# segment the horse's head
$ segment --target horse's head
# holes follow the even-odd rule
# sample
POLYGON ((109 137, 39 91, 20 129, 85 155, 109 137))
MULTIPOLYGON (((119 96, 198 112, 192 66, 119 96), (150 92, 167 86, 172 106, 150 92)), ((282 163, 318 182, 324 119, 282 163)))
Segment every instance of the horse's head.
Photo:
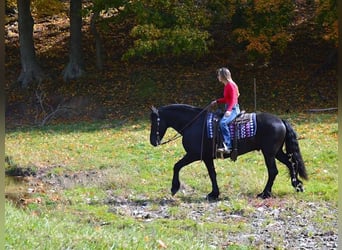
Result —
POLYGON ((161 144, 161 141, 163 137, 165 134, 167 127, 165 121, 162 119, 161 118, 160 113, 158 109, 152 106, 151 108, 151 112, 150 116, 151 124, 150 138, 150 142, 153 146, 157 146, 161 144))

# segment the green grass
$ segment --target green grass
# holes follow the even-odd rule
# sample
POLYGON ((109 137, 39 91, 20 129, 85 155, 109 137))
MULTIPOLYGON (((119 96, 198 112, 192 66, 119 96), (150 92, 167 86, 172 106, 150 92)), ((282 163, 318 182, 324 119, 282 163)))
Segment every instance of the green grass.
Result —
MULTIPOLYGON (((256 194, 262 191, 266 181, 267 173, 261 153, 253 152, 239 157, 237 161, 215 160, 218 182, 221 192, 221 200, 214 205, 207 202, 203 197, 212 190, 206 167, 200 161, 183 168, 179 176, 184 188, 171 200, 170 189, 173 165, 184 153, 180 140, 158 147, 152 147, 149 143, 149 121, 140 121, 136 124, 128 124, 122 125, 118 122, 84 123, 68 125, 53 125, 41 128, 24 128, 6 131, 6 155, 10 160, 6 166, 7 170, 14 167, 31 168, 38 171, 43 170, 54 176, 60 176, 95 171, 100 178, 85 178, 82 183, 75 183, 67 189, 58 189, 53 186, 43 185, 43 191, 31 194, 31 198, 39 198, 40 202, 34 202, 24 206, 17 206, 9 200, 6 201, 6 249, 159 249, 166 246, 170 249, 210 249, 214 248, 237 249, 253 249, 253 245, 226 244, 226 235, 238 232, 249 232, 250 224, 247 218, 256 208, 261 201, 255 199, 256 194), (121 199, 134 205, 147 202, 146 213, 161 210, 163 200, 170 201, 167 208, 168 218, 140 218, 136 216, 123 205, 112 208, 110 199, 121 199), (195 221, 191 216, 194 210, 203 212, 195 221), (220 213, 236 216, 219 218, 220 213)), ((300 207, 312 202, 325 202, 337 208, 337 118, 336 114, 324 115, 297 114, 285 117, 290 120, 300 138, 299 142, 310 180, 304 183, 305 193, 295 193, 290 183, 286 166, 278 163, 279 174, 274 184, 273 193, 276 197, 274 206, 300 207)), ((324 227, 321 212, 314 219, 324 227)), ((172 137, 175 131, 169 130, 165 137, 172 137)), ((280 236, 275 235, 273 239, 282 242, 280 236)))

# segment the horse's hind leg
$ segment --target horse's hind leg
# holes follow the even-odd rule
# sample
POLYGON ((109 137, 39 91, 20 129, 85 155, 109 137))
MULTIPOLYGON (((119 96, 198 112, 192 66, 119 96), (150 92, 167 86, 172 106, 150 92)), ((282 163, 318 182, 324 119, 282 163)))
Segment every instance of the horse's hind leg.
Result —
POLYGON ((301 182, 298 178, 298 172, 296 169, 295 164, 291 162, 289 157, 284 153, 282 149, 280 149, 277 154, 276 157, 278 160, 288 167, 288 168, 290 174, 292 187, 293 186, 297 192, 303 192, 304 190, 302 180, 301 182))
POLYGON ((276 166, 275 157, 273 156, 267 155, 264 153, 265 162, 268 170, 268 180, 264 189, 262 193, 258 194, 258 197, 265 199, 271 197, 271 190, 275 179, 278 173, 277 167, 276 166))
POLYGON ((174 169, 172 183, 171 191, 172 195, 174 195, 178 192, 180 188, 179 173, 182 168, 187 165, 195 161, 197 159, 195 159, 188 154, 185 154, 182 159, 181 159, 174 165, 174 169))
POLYGON ((218 199, 219 193, 219 189, 217 184, 216 173, 214 163, 212 158, 208 159, 204 159, 205 164, 207 168, 212 185, 212 192, 207 195, 207 199, 210 200, 214 200, 218 199))

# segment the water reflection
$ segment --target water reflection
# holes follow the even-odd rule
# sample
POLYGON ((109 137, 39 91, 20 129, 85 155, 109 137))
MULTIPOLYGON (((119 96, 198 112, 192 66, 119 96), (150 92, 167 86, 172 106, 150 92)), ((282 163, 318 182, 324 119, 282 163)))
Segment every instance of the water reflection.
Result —
POLYGON ((29 185, 27 177, 15 176, 7 176, 6 174, 5 179, 5 198, 12 201, 17 205, 22 205, 26 199, 30 198, 32 196, 33 190, 29 185))

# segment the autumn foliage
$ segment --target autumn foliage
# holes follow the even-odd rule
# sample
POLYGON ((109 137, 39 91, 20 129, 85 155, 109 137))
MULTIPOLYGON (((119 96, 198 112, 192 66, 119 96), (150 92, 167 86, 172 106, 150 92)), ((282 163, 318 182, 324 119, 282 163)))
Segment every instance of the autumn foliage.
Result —
MULTIPOLYGON (((119 119, 132 115, 140 115, 145 116, 150 104, 159 105, 174 103, 186 103, 204 107, 211 99, 221 95, 221 88, 215 77, 215 71, 218 67, 225 66, 229 67, 241 90, 241 105, 251 111, 254 103, 253 82, 257 84, 257 108, 261 110, 286 112, 310 108, 333 107, 337 104, 336 63, 332 60, 337 43, 337 26, 336 1, 277 0, 181 1, 158 0, 148 1, 103 0, 83 1, 82 18, 82 51, 84 55, 84 74, 81 78, 64 82, 62 75, 69 58, 69 1, 51 1, 48 9, 45 0, 32 0, 31 6, 34 22, 33 38, 37 61, 46 74, 46 78, 39 83, 33 81, 25 91, 16 84, 21 66, 17 17, 14 11, 8 11, 6 27, 6 88, 7 121, 16 122, 26 119, 33 123, 63 119, 71 120, 108 118, 119 119), (101 69, 97 66, 98 56, 101 57, 101 69), (67 111, 71 105, 73 112, 67 111)), ((15 1, 7 1, 7 8, 16 8, 15 1)))
MULTIPOLYGON (((283 52, 286 47, 288 42, 291 41, 292 37, 290 26, 294 20, 294 12, 295 6, 293 1, 289 0, 275 0, 271 1, 264 0, 242 1, 238 4, 233 5, 235 9, 232 19, 235 25, 233 32, 238 43, 244 43, 251 60, 255 59, 263 55, 267 59, 269 59, 273 51, 278 51, 283 52)), ((237 1, 229 1, 233 3, 237 1)))

